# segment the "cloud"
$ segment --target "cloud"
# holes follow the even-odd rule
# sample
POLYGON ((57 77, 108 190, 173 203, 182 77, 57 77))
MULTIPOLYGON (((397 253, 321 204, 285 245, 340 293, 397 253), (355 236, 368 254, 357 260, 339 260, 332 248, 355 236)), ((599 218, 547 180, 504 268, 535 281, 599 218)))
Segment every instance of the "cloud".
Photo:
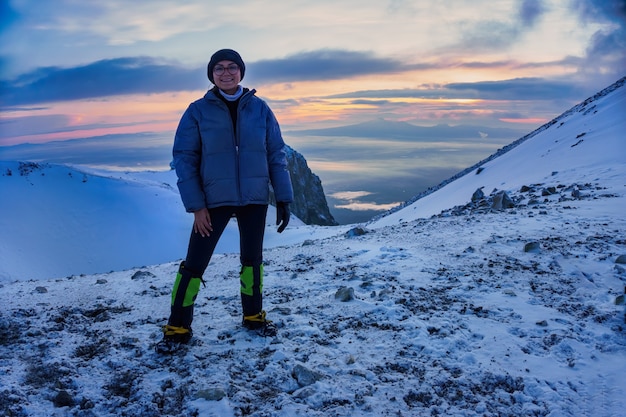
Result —
POLYGON ((337 209, 342 209, 356 211, 386 211, 398 206, 402 202, 397 202, 384 204, 374 203, 353 202, 345 204, 337 204, 333 207, 337 209))
POLYGON ((204 1, 173 2, 169 0, 136 0, 131 2, 123 0, 114 0, 85 2, 70 0, 41 1, 29 0, 16 1, 14 6, 23 17, 22 24, 30 31, 45 31, 48 35, 69 34, 82 38, 94 36, 104 40, 105 45, 126 45, 144 41, 158 41, 190 31, 199 31, 219 24, 206 17, 210 16, 211 10, 204 1))
POLYGON ((461 48, 473 51, 489 51, 507 49, 520 39, 523 33, 534 28, 546 10, 541 1, 542 0, 522 0, 519 8, 516 12, 512 11, 510 17, 494 18, 487 20, 462 22, 461 26, 462 32, 461 48))
POLYGON ((63 115, 47 115, 45 116, 27 116, 16 118, 7 118, 0 120, 0 145, 3 145, 3 141, 8 138, 60 131, 66 131, 70 117, 63 115))
POLYGON ((548 80, 540 78, 520 78, 511 80, 495 81, 490 81, 467 83, 454 83, 446 84, 444 88, 459 92, 464 92, 465 97, 471 97, 485 99, 510 100, 548 100, 556 98, 562 99, 567 98, 578 98, 577 87, 572 83, 548 80))
POLYGON ((343 192, 338 192, 330 194, 330 196, 336 199, 343 200, 352 200, 367 196, 372 194, 371 192, 367 191, 345 191, 343 192))
POLYGON ((619 23, 622 27, 626 21, 626 2, 623 0, 575 0, 572 2, 574 10, 578 12, 583 21, 596 22, 602 22, 609 21, 619 23))
POLYGON ((330 194, 329 197, 342 201, 347 201, 344 203, 338 203, 334 204, 334 208, 356 211, 386 211, 400 204, 400 202, 384 203, 383 204, 372 202, 363 202, 358 199, 365 197, 375 194, 368 191, 342 191, 330 194))
POLYGON ((147 57, 134 57, 102 60, 87 65, 70 68, 46 67, 24 74, 12 81, 0 80, 1 106, 8 106, 105 97, 118 95, 158 93, 172 91, 190 91, 204 88, 203 81, 204 77, 202 69, 189 69, 170 63, 147 57))
MULTIPOLYGON (((545 79, 541 78, 520 78, 507 80, 427 85, 418 89, 404 89, 364 90, 324 97, 328 99, 341 98, 352 98, 362 100, 367 103, 366 99, 418 98, 458 98, 504 100, 548 100, 556 98, 561 99, 580 99, 576 85, 572 82, 545 79)), ((375 103, 369 100, 370 104, 375 103)))
POLYGON ((387 100, 374 100, 358 99, 356 100, 352 100, 349 104, 358 105, 379 106, 381 106, 386 105, 391 103, 391 101, 387 100))
POLYGON ((541 16, 545 11, 544 7, 540 0, 523 0, 520 9, 520 17, 522 25, 526 27, 533 27, 537 22, 541 16))
MULTIPOLYGON (((125 57, 97 61, 90 64, 68 68, 52 67, 44 67, 22 75, 15 79, 0 81, 1 102, 3 107, 39 103, 108 97, 119 95, 160 93, 167 92, 200 90, 208 86, 204 68, 185 68, 175 63, 149 57, 125 57)), ((415 68, 399 61, 374 56, 368 53, 343 50, 319 50, 292 55, 285 58, 247 63, 249 77, 260 83, 325 80, 347 78, 359 75, 407 71, 415 68)))
POLYGON ((370 53, 345 50, 327 49, 297 53, 281 59, 263 60, 250 64, 250 68, 254 67, 254 79, 263 82, 281 82, 325 80, 333 80, 352 77, 360 75, 407 71, 413 68, 397 60, 386 58, 377 57, 370 53))
POLYGON ((574 9, 579 15, 582 23, 600 23, 604 25, 592 36, 586 51, 586 59, 581 62, 581 72, 595 74, 593 73, 608 74, 612 78, 623 76, 626 65, 626 1, 622 0, 574 0, 573 5, 574 9))
POLYGON ((463 32, 462 48, 474 51, 479 51, 499 49, 504 49, 510 46, 519 36, 519 28, 506 22, 496 21, 483 21, 466 28, 463 32))

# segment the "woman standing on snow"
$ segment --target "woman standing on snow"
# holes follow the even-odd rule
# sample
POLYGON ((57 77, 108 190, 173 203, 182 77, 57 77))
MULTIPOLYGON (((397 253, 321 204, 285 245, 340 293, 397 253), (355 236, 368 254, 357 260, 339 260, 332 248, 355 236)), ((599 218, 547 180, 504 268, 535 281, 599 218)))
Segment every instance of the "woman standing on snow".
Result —
POLYGON ((245 73, 245 65, 240 55, 232 49, 222 49, 213 54, 208 65, 208 78, 215 86, 200 99, 190 104, 182 117, 176 132, 173 150, 174 165, 178 178, 178 187, 186 211, 194 213, 194 221, 186 258, 181 264, 172 290, 170 318, 164 329, 164 338, 155 346, 158 353, 172 353, 182 344, 186 344, 192 336, 193 307, 205 272, 220 237, 231 217, 235 217, 239 228, 240 242, 242 322, 246 328, 256 330, 265 335, 274 335, 276 330, 262 308, 263 268, 263 241, 266 215, 269 201, 269 183, 273 187, 276 198, 278 233, 282 232, 288 224, 290 216, 289 205, 293 200, 293 192, 284 150, 285 146, 278 123, 271 110, 264 101, 255 96, 256 91, 240 86, 245 73))

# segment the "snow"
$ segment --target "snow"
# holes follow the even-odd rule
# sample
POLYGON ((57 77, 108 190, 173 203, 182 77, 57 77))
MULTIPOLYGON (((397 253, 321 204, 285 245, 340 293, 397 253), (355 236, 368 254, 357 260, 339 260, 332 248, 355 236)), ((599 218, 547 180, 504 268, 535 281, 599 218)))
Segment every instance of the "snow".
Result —
POLYGON ((276 338, 264 338, 240 328, 239 261, 234 231, 224 236, 224 248, 210 263, 196 306, 192 344, 172 357, 159 356, 152 349, 168 316, 170 292, 179 259, 119 267, 126 255, 164 250, 153 258, 183 256, 190 220, 183 212, 169 173, 106 174, 75 167, 41 166, 23 177, 16 162, 2 162, 2 173, 9 167, 13 175, 0 177, 2 199, 0 253, 4 277, 0 284, 0 409, 4 415, 27 416, 423 416, 622 416, 626 407, 626 311, 619 301, 626 284, 626 266, 615 261, 626 253, 625 224, 626 148, 624 144, 626 91, 622 83, 574 109, 509 150, 450 183, 398 211, 364 225, 311 228, 295 221, 281 236, 276 233, 270 212, 265 257, 265 308, 280 330, 276 338), (89 258, 83 267, 107 267, 102 273, 68 272, 59 266, 68 255, 89 258), (489 206, 495 191, 505 191, 517 207, 496 211, 489 206), (486 199, 471 203, 472 194, 482 186, 486 199), (94 246, 107 255, 90 257, 94 246), (158 238, 157 230, 167 230, 168 238, 158 238))

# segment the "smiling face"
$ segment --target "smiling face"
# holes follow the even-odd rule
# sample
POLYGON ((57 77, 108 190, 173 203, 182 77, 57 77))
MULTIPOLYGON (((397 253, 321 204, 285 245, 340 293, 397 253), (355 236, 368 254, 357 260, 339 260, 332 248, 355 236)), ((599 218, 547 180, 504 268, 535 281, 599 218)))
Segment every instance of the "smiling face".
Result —
POLYGON ((213 72, 214 84, 221 90, 228 94, 234 94, 237 90, 237 88, 241 80, 241 72, 238 67, 233 75, 228 69, 237 64, 232 61, 228 60, 222 60, 217 63, 214 68, 213 72), (215 69, 220 69, 218 68, 223 68, 223 72, 220 76, 216 73, 215 69))

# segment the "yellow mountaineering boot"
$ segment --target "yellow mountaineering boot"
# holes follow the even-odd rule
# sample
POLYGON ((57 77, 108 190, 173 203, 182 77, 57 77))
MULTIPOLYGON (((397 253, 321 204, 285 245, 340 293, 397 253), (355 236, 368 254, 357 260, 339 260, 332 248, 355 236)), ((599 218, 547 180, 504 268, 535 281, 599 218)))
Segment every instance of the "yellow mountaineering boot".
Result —
POLYGON ((242 325, 250 330, 254 330, 260 335, 266 337, 271 337, 277 335, 277 329, 272 321, 266 319, 266 311, 261 311, 260 313, 246 316, 244 314, 242 325))

